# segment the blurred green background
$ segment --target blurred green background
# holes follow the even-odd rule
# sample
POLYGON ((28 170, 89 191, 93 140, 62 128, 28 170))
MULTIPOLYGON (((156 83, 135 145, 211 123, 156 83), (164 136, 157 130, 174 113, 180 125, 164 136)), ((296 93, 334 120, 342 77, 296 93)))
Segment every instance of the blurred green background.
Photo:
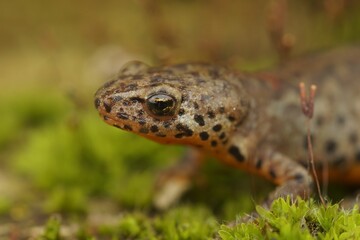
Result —
MULTIPOLYGON (((96 226, 110 222, 107 217, 125 213, 152 216, 151 205, 152 186, 159 171, 171 165, 184 149, 180 147, 162 146, 111 127, 102 122, 93 106, 93 95, 99 86, 107 80, 126 62, 134 59, 144 61, 152 65, 194 61, 214 62, 237 69, 250 71, 271 67, 279 61, 279 55, 269 37, 269 9, 273 9, 274 20, 283 18, 283 31, 289 38, 292 46, 290 58, 316 50, 356 43, 360 38, 360 5, 357 1, 345 0, 289 1, 285 10, 281 11, 275 5, 285 1, 176 0, 160 1, 145 0, 131 1, 47 1, 43 0, 25 1, 0 1, 0 222, 5 228, 5 236, 11 229, 30 228, 43 224, 51 214, 60 213, 67 219, 96 226)), ((234 219, 237 213, 248 212, 266 193, 261 194, 264 184, 211 160, 195 181, 194 189, 181 200, 179 207, 186 207, 204 217, 199 219, 216 219, 220 222, 234 219)), ((163 218, 171 218, 171 212, 163 218)))

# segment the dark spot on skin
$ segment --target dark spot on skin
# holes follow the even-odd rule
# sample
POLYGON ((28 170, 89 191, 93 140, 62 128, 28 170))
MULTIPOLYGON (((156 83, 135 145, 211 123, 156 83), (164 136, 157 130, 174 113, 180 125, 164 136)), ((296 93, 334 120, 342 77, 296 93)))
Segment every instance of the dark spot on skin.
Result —
POLYGON ((158 127, 155 125, 154 125, 150 127, 150 131, 154 133, 159 131, 158 127))
POLYGON ((147 87, 151 88, 156 87, 159 85, 156 83, 152 84, 151 84, 147 87))
POLYGON ((96 98, 94 102, 95 108, 98 108, 99 107, 101 102, 100 99, 96 98))
POLYGON ((115 124, 112 125, 117 128, 122 129, 119 125, 115 124))
POLYGON ((125 124, 124 127, 125 130, 132 131, 133 130, 131 126, 125 124))
POLYGON ((185 136, 191 136, 193 135, 193 131, 187 126, 182 124, 177 124, 176 127, 177 130, 183 133, 184 133, 185 136))
POLYGON ((298 182, 302 182, 304 179, 304 178, 303 174, 299 173, 298 173, 294 175, 294 179, 298 182))
POLYGON ((195 109, 199 109, 199 106, 197 102, 194 102, 194 107, 195 109))
POLYGON ((212 111, 208 111, 208 113, 207 113, 209 118, 211 119, 215 118, 215 113, 212 111))
POLYGON ((200 126, 204 126, 205 124, 204 118, 200 115, 195 114, 194 117, 195 123, 196 121, 199 125, 200 126))
POLYGON ((180 138, 184 137, 184 133, 178 133, 180 134, 176 134, 175 137, 176 138, 180 138))
POLYGON ((130 100, 134 102, 138 102, 143 103, 145 102, 145 99, 138 97, 131 97, 130 100))
POLYGON ((161 137, 166 137, 166 134, 158 133, 157 132, 156 136, 161 137))
POLYGON ((319 126, 323 125, 324 121, 324 120, 323 116, 318 116, 316 119, 316 125, 319 126))
POLYGON ((220 134, 219 139, 221 139, 221 140, 225 138, 226 136, 226 134, 224 132, 220 134))
POLYGON ((341 115, 339 115, 338 117, 337 115, 336 121, 338 125, 343 126, 345 123, 345 117, 341 115))
POLYGON ((143 116, 144 112, 143 110, 139 110, 138 112, 138 116, 143 116))
POLYGON ((129 119, 129 118, 128 114, 120 112, 116 114, 118 118, 125 120, 129 119))
POLYGON ((111 112, 112 107, 110 107, 112 106, 104 102, 103 105, 105 109, 105 110, 107 113, 111 112))
POLYGON ((210 135, 206 132, 201 132, 199 135, 201 139, 201 140, 205 141, 208 140, 209 136, 210 135))
POLYGON ((124 91, 132 91, 137 89, 138 85, 134 83, 135 84, 131 84, 127 85, 124 91))
POLYGON ((339 156, 336 158, 335 159, 333 162, 333 165, 337 167, 338 167, 346 163, 346 156, 342 155, 340 156, 339 156))
POLYGON ((119 96, 116 96, 112 98, 113 103, 117 102, 122 100, 123 98, 119 96))
POLYGON ((170 121, 167 121, 163 122, 164 129, 165 128, 169 128, 171 126, 171 122, 170 121))
POLYGON ((104 121, 107 121, 109 118, 107 116, 103 116, 104 121))
POLYGON ((145 125, 146 124, 146 120, 142 118, 140 118, 139 117, 138 122, 140 125, 145 125))
POLYGON ((125 100, 121 103, 125 106, 130 106, 131 104, 131 102, 127 100, 125 100))
POLYGON ((229 117, 228 115, 228 120, 232 122, 235 121, 235 117, 230 115, 229 117))
POLYGON ((228 139, 226 139, 222 141, 222 144, 225 145, 228 143, 228 139))
POLYGON ((219 110, 220 113, 224 113, 225 112, 225 108, 224 107, 220 107, 219 110))
POLYGON ((213 126, 213 128, 212 128, 215 132, 219 132, 222 128, 222 125, 220 124, 216 124, 218 125, 213 126))
POLYGON ((255 166, 257 168, 255 169, 260 169, 261 168, 263 163, 263 159, 259 158, 255 166))
POLYGON ((274 169, 272 168, 269 169, 269 174, 271 177, 275 179, 277 177, 274 169))
POLYGON ((337 143, 333 140, 327 140, 325 144, 325 149, 328 154, 331 154, 335 152, 337 148, 337 143))
POLYGON ((181 116, 185 113, 185 110, 181 108, 180 110, 179 108, 178 115, 181 116))
POLYGON ((358 141, 358 136, 356 132, 352 132, 349 136, 349 142, 353 144, 356 144, 358 141))
POLYGON ((355 160, 358 162, 360 162, 360 150, 358 150, 355 154, 355 160))
POLYGON ((211 146, 213 147, 217 146, 217 141, 213 140, 212 142, 211 140, 211 146))
POLYGON ((184 94, 183 94, 181 99, 181 103, 185 102, 186 100, 187 102, 188 96, 184 94))
POLYGON ((139 132, 145 134, 149 133, 149 132, 148 128, 144 127, 140 128, 139 132))
POLYGON ((239 148, 233 145, 228 149, 228 152, 233 156, 234 156, 237 161, 241 162, 245 161, 245 157, 243 155, 240 151, 239 148))

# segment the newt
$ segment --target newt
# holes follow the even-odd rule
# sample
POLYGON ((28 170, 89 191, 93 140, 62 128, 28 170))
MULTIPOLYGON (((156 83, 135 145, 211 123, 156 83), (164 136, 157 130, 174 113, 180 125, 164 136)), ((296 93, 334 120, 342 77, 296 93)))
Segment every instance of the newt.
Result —
POLYGON ((208 64, 180 64, 168 66, 152 67, 137 61, 127 63, 114 79, 104 84, 95 94, 95 106, 105 122, 111 125, 163 144, 176 144, 188 146, 188 151, 176 166, 163 175, 154 198, 155 207, 167 208, 185 191, 190 187, 192 178, 202 165, 206 156, 211 155, 227 165, 264 177, 278 186, 268 197, 266 203, 271 203, 274 199, 288 195, 308 198, 311 193, 314 180, 307 169, 308 155, 307 147, 306 120, 301 111, 300 106, 298 85, 300 81, 318 85, 318 91, 315 101, 315 111, 311 124, 316 168, 320 171, 326 162, 329 173, 329 180, 349 184, 360 184, 360 47, 347 47, 320 54, 315 54, 288 62, 272 70, 253 73, 246 73, 208 64), (266 76, 272 76, 270 82, 266 76))

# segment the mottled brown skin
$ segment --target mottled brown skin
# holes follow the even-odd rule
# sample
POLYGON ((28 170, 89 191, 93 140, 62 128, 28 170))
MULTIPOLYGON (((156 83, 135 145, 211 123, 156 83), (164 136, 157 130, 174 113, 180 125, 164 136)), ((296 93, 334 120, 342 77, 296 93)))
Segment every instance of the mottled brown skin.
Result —
POLYGON ((321 55, 315 55, 286 64, 272 71, 253 74, 247 74, 230 71, 225 68, 203 64, 185 64, 153 68, 139 62, 133 62, 124 67, 115 79, 107 83, 96 92, 95 105, 103 119, 109 124, 124 130, 130 131, 160 143, 188 145, 190 150, 178 165, 164 174, 159 182, 158 191, 155 197, 155 205, 160 208, 166 208, 190 186, 190 179, 196 172, 203 161, 205 155, 211 155, 229 165, 267 178, 278 186, 269 196, 267 203, 278 197, 287 195, 308 197, 311 192, 313 180, 306 169, 307 156, 306 143, 306 120, 301 111, 299 102, 298 83, 302 81, 318 85, 318 93, 316 97, 314 119, 312 123, 315 159, 319 170, 326 161, 329 169, 330 180, 360 184, 360 129, 357 123, 360 119, 360 48, 355 47, 334 51, 321 55), (153 100, 156 104, 150 105, 153 100))

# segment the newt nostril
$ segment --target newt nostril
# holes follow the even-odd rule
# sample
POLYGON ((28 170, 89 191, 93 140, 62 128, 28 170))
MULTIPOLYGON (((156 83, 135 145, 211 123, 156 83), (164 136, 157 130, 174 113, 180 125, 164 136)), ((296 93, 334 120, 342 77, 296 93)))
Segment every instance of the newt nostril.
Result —
POLYGON ((101 102, 99 98, 96 98, 94 102, 95 108, 98 109, 100 105, 101 102))

